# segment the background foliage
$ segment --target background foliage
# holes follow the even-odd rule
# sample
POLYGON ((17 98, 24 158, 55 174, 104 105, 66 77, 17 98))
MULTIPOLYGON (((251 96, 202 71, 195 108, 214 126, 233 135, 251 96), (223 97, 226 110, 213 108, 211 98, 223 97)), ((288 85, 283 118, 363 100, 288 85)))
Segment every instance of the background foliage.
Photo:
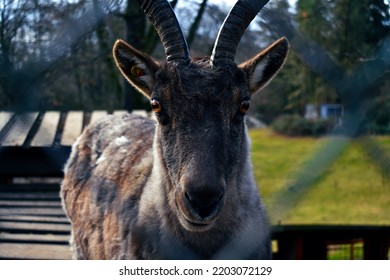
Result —
MULTIPOLYGON (((144 52, 152 54, 157 58, 164 59, 158 37, 134 0, 18 0, 0 0, 0 110, 97 110, 134 109, 147 108, 147 101, 123 81, 112 60, 111 48, 117 38, 122 38, 144 52)), ((345 75, 352 74, 363 64, 389 60, 383 49, 389 49, 390 23, 389 0, 298 0, 293 8, 287 0, 273 0, 252 24, 240 43, 237 55, 237 63, 247 59, 282 35, 293 41, 299 36, 317 44, 345 75)), ((317 73, 302 57, 311 50, 293 44, 289 59, 281 72, 271 84, 255 97, 251 112, 266 123, 271 123, 282 115, 304 116, 306 104, 349 103, 342 88, 337 88, 325 77, 317 73)), ((219 28, 230 7, 205 0, 171 0, 187 37, 192 56, 209 55, 219 28)), ((368 131, 375 133, 389 133, 390 118, 386 117, 389 105, 389 72, 387 67, 365 91, 361 97, 365 104, 364 116, 368 131)), ((321 56, 313 53, 310 60, 322 60, 321 56)), ((340 75, 335 71, 334 76, 340 75)))

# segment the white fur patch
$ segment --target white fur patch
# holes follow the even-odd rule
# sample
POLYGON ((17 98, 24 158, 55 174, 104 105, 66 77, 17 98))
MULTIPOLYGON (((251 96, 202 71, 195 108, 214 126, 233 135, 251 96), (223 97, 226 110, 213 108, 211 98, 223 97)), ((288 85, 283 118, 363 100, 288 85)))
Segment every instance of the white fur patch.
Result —
POLYGON ((121 146, 127 144, 131 142, 129 139, 124 136, 122 136, 117 138, 116 137, 115 142, 116 146, 121 146))
POLYGON ((105 160, 107 159, 103 156, 102 156, 98 158, 96 162, 96 165, 98 165, 104 161, 105 160))
POLYGON ((263 74, 265 69, 268 64, 268 60, 266 59, 264 59, 258 63, 255 68, 252 74, 249 83, 250 81, 250 88, 257 88, 259 84, 263 78, 263 74))

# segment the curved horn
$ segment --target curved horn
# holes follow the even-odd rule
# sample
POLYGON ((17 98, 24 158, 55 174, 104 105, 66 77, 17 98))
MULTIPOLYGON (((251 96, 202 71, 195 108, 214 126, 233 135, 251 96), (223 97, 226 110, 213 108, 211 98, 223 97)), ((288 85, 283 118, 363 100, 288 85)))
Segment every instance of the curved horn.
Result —
POLYGON ((190 59, 187 43, 175 14, 169 2, 165 0, 137 0, 143 10, 155 28, 160 38, 164 48, 167 62, 188 62, 190 59))
POLYGON ((215 66, 226 63, 234 63, 234 60, 238 44, 244 32, 248 26, 261 9, 270 1, 268 0, 239 0, 231 10, 227 16, 219 31, 213 50, 211 58, 211 64, 215 66))

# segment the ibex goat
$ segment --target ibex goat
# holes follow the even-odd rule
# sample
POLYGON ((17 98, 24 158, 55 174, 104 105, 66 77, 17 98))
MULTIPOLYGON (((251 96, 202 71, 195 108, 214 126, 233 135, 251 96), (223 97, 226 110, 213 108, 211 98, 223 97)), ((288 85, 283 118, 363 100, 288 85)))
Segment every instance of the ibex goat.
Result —
POLYGON ((237 66, 234 61, 237 46, 245 29, 268 0, 241 0, 233 7, 220 30, 211 58, 191 59, 183 33, 170 4, 165 0, 137 0, 159 34, 165 50, 166 62, 161 64, 121 40, 115 43, 113 54, 118 67, 127 80, 149 99, 157 121, 134 115, 110 116, 87 127, 73 147, 72 153, 67 163, 61 193, 64 207, 72 225, 72 241, 76 258, 83 259, 254 259, 271 257, 270 237, 268 220, 254 180, 250 157, 250 146, 245 123, 245 114, 248 109, 250 97, 270 81, 284 63, 289 47, 286 38, 280 39, 251 59, 237 66))

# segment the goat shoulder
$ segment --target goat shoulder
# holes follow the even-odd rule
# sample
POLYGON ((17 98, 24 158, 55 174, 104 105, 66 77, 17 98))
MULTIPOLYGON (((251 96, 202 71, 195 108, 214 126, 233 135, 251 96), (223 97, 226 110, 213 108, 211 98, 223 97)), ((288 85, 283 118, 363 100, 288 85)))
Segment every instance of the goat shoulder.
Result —
POLYGON ((152 145, 156 123, 152 120, 133 115, 124 115, 122 116, 110 116, 87 127, 72 148, 72 152, 64 171, 65 175, 61 190, 61 194, 64 208, 71 221, 73 230, 72 234, 73 244, 77 244, 76 248, 73 248, 75 257, 81 259, 112 259, 121 258, 125 247, 129 244, 124 244, 125 238, 136 216, 139 200, 152 168, 152 145))

